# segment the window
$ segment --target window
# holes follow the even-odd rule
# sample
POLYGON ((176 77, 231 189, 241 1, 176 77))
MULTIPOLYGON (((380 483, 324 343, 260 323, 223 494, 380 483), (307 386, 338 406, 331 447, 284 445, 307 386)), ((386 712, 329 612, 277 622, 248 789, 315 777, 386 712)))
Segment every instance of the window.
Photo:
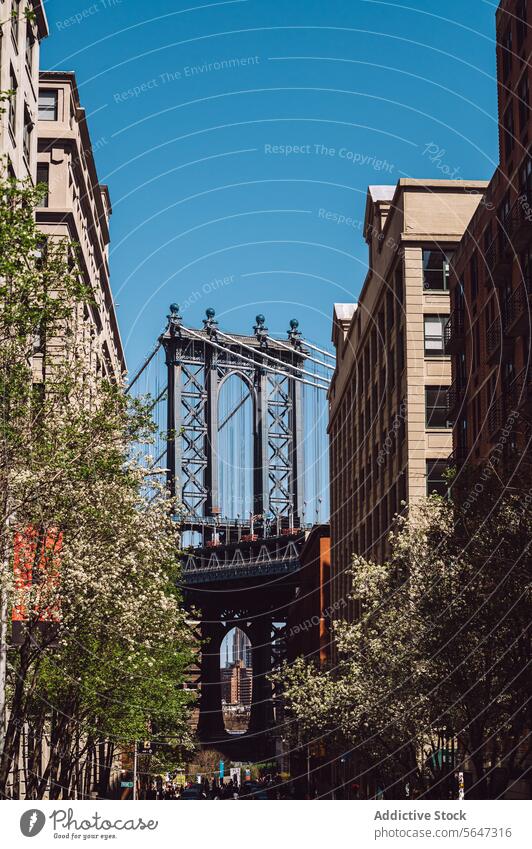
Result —
POLYGON ((498 233, 500 247, 504 248, 506 244, 506 235, 508 231, 509 222, 511 207, 509 193, 506 193, 504 200, 500 205, 497 214, 499 224, 498 233))
POLYGON ((516 32, 517 50, 520 50, 524 43, 526 35, 527 7, 527 0, 520 0, 516 10, 516 32))
POLYGON ((403 266, 401 261, 396 269, 395 274, 395 292, 398 304, 403 304, 403 266))
POLYGON ((484 253, 487 254, 491 246, 493 237, 492 234, 492 229, 491 224, 488 224, 484 232, 483 239, 484 253))
POLYGON ((448 421, 447 412, 447 387, 441 387, 427 386, 425 389, 425 407, 426 415, 425 419, 427 428, 449 428, 452 424, 448 421))
POLYGON ((9 124, 13 135, 16 139, 16 124, 17 102, 17 92, 18 86, 16 78, 12 70, 11 72, 10 77, 10 86, 11 94, 9 100, 9 124))
POLYGON ((394 294, 392 290, 388 288, 387 295, 387 326, 389 331, 393 327, 394 323, 394 294))
POLYGON ((20 20, 20 12, 21 0, 14 0, 11 13, 11 28, 12 38, 15 45, 18 49, 18 43, 20 20))
POLYGON ((526 68, 518 88, 518 103, 519 125, 519 130, 522 135, 527 127, 529 112, 529 91, 528 68, 526 68))
POLYGON ((532 247, 529 246, 521 255, 520 260, 522 277, 527 292, 532 293, 532 247))
POLYGON ((387 365, 388 371, 387 376, 389 388, 392 389, 395 385, 395 353, 393 348, 388 351, 388 361, 387 365))
POLYGON ((524 163, 519 172, 519 186, 521 194, 525 194, 527 199, 532 198, 532 154, 529 150, 529 152, 525 159, 524 163))
POLYGON ((399 478, 399 489, 398 494, 399 500, 398 507, 398 511, 403 512, 404 507, 407 501, 407 482, 406 475, 404 471, 402 471, 399 478))
POLYGON ((27 68, 31 76, 33 68, 33 52, 35 40, 31 26, 28 23, 26 30, 26 38, 25 59, 27 68))
POLYGON ((478 319, 475 324, 473 328, 472 337, 472 368, 474 372, 479 367, 480 363, 481 342, 480 335, 480 319, 478 319))
POLYGON ((503 76, 506 81, 511 71, 512 65, 512 57, 513 45, 511 24, 503 38, 501 43, 502 53, 502 66, 503 76))
POLYGON ((515 131, 513 112, 513 102, 510 102, 503 116, 503 129, 504 149, 504 153, 507 160, 511 157, 513 151, 515 131))
POLYGON ((435 493, 441 496, 446 497, 448 490, 448 484, 443 476, 447 466, 447 460, 426 460, 427 496, 435 493))
POLYGON ((47 89, 49 90, 40 90, 39 95, 39 99, 38 110, 39 120, 52 121, 57 121, 57 90, 47 89))
POLYGON ((30 163, 31 151, 31 139, 34 125, 28 110, 25 106, 24 113, 23 142, 23 150, 24 156, 28 164, 30 163))
POLYGON ((477 298, 478 292, 478 262, 477 255, 473 254, 470 260, 470 287, 471 299, 474 300, 477 298))
POLYGON ((424 340, 425 356, 440 356, 444 354, 444 347, 443 328, 447 320, 447 316, 435 315, 424 315, 424 340))
POLYGON ((459 453, 463 454, 463 455, 467 454, 468 448, 468 439, 467 434, 468 430, 467 423, 467 418, 464 416, 459 420, 457 430, 457 446, 459 453))
POLYGON ((405 363, 404 354, 404 338, 403 329, 398 333, 397 342, 397 382, 399 386, 402 373, 404 369, 404 361, 405 363))
POLYGON ((423 249, 423 256, 424 289, 435 291, 448 291, 449 269, 449 264, 452 257, 452 252, 446 252, 436 249, 423 249))
POLYGON ((46 190, 42 197, 40 205, 43 207, 48 207, 49 203, 48 187, 49 185, 49 165, 46 163, 38 163, 37 168, 37 184, 43 184, 46 186, 46 190))
POLYGON ((460 387, 466 387, 466 379, 467 371, 465 353, 461 351, 455 361, 456 363, 456 374, 457 382, 460 387))

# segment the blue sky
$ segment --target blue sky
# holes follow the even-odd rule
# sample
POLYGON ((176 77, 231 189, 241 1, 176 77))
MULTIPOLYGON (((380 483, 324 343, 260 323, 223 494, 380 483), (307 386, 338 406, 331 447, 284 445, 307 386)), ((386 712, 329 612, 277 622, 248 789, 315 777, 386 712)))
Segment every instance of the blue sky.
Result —
POLYGON ((170 301, 182 303, 185 323, 199 327, 206 308, 213 305, 223 328, 250 333, 257 312, 265 312, 270 331, 283 334, 291 317, 298 317, 304 336, 329 346, 332 303, 355 300, 365 275, 367 251, 361 232, 367 184, 394 183, 400 176, 490 178, 497 158, 494 16, 497 3, 482 0, 410 0, 404 3, 373 0, 240 0, 216 3, 128 0, 46 0, 51 35, 42 48, 42 68, 74 70, 88 117, 100 181, 108 183, 113 204, 111 260, 112 283, 129 366, 133 371, 162 329, 170 301))

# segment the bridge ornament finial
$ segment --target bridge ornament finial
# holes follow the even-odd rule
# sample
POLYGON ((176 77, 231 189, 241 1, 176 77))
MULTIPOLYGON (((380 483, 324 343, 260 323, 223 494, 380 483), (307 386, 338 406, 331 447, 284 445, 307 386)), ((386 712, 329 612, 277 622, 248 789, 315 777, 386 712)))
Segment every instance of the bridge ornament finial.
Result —
POLYGON ((169 309, 171 310, 167 316, 169 332, 173 336, 181 334, 181 327, 182 317, 179 310, 180 310, 179 304, 175 303, 171 303, 169 309))
POLYGON ((265 316, 262 314, 258 314, 256 317, 256 323, 253 327, 254 332, 257 339, 258 339, 260 348, 268 348, 268 329, 265 325, 265 316))
POLYGON ((207 318, 203 319, 204 329, 210 339, 216 340, 217 336, 218 321, 215 318, 215 311, 212 307, 206 308, 206 317, 207 318))
POLYGON ((302 333, 299 330, 299 321, 294 318, 289 321, 290 327, 287 332, 288 338, 296 350, 301 348, 302 333))

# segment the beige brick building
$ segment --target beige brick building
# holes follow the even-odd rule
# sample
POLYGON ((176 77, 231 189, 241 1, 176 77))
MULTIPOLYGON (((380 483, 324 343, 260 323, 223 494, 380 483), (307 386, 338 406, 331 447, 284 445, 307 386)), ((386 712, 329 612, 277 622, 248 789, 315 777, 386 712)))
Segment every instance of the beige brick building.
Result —
POLYGON ((0 92, 13 91, 13 95, 1 104, 4 110, 0 116, 0 155, 2 159, 2 171, 20 180, 30 178, 35 181, 37 150, 37 104, 39 81, 39 63, 40 41, 49 34, 43 0, 0 0, 0 92), (34 11, 33 22, 27 21, 26 10, 34 11))
POLYGON ((117 381, 125 370, 125 361, 110 284, 109 257, 109 221, 112 210, 107 186, 99 184, 85 112, 80 103, 75 76, 73 72, 41 72, 40 77, 39 102, 37 180, 48 185, 48 192, 42 207, 37 210, 37 223, 47 237, 62 237, 78 245, 81 270, 86 284, 92 293, 94 304, 81 306, 79 319, 80 337, 78 341, 86 359, 88 373, 97 377, 108 377, 117 381))
MULTIPOLYGON (((443 491, 442 473, 452 448, 452 433, 447 414, 447 390, 451 382, 450 358, 444 354, 443 331, 449 312, 449 262, 488 184, 481 182, 401 179, 396 186, 372 186, 368 189, 364 231, 369 250, 369 269, 357 304, 336 304, 333 317, 333 340, 337 354, 337 363, 330 390, 329 434, 330 438, 332 605, 348 597, 351 581, 346 572, 354 552, 379 560, 387 555, 387 534, 394 515, 401 509, 401 502, 410 502, 433 491, 443 491)), ((346 606, 338 605, 339 615, 352 620, 357 614, 352 601, 346 606)))

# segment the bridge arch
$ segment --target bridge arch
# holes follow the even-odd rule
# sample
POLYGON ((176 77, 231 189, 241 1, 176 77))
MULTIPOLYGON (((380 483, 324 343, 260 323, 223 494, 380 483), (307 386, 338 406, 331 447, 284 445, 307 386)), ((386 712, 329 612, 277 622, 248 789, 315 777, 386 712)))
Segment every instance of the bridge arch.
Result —
POLYGON ((219 385, 217 403, 217 458, 219 486, 219 508, 221 516, 231 519, 247 519, 253 511, 254 437, 255 402, 253 385, 249 378, 240 370, 234 370, 225 375, 219 385))

